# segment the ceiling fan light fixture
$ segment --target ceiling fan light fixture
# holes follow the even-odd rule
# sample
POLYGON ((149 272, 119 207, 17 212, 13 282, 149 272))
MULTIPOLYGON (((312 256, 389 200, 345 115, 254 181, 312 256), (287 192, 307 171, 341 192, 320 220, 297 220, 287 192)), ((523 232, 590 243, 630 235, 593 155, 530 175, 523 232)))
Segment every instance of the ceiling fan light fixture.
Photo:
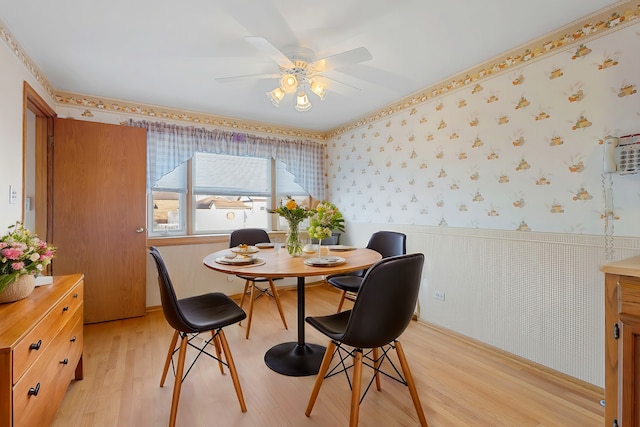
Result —
POLYGON ((297 90, 298 86, 298 81, 295 75, 289 73, 285 73, 282 77, 280 81, 280 87, 284 92, 288 94, 293 93, 297 90))
POLYGON ((285 93, 283 89, 279 87, 278 87, 273 90, 265 93, 274 106, 278 107, 280 102, 284 97, 285 93))
POLYGON ((322 101, 325 98, 327 89, 325 85, 321 82, 316 80, 312 80, 310 83, 310 88, 313 93, 315 93, 322 101))
POLYGON ((248 42, 278 65, 278 72, 222 77, 215 79, 222 81, 234 81, 246 78, 261 78, 277 79, 277 87, 265 93, 271 102, 276 108, 289 94, 296 97, 294 107, 299 111, 308 111, 312 106, 306 93, 307 88, 323 101, 330 87, 332 91, 344 94, 347 90, 358 91, 357 87, 323 76, 324 72, 371 60, 373 56, 365 47, 361 47, 341 52, 318 59, 312 50, 299 46, 287 46, 283 49, 278 48, 265 38, 257 36, 244 37, 248 42))
POLYGON ((296 104, 295 108, 296 110, 301 112, 308 111, 312 106, 308 99, 307 95, 304 91, 300 91, 297 95, 296 104))

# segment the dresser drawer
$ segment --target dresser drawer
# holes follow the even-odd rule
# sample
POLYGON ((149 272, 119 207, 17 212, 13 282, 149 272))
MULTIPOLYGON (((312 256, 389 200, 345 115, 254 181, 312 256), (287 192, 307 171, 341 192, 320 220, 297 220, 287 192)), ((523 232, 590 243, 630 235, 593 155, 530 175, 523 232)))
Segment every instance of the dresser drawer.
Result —
POLYGON ((83 330, 84 326, 83 317, 83 306, 81 306, 74 315, 72 321, 68 323, 60 334, 55 340, 60 343, 61 350, 60 351, 63 356, 60 361, 68 360, 65 364, 71 369, 67 371, 66 381, 65 379, 67 385, 74 378, 75 370, 83 351, 83 330))
POLYGON ((635 316, 640 316, 640 281, 632 278, 621 277, 619 283, 619 292, 620 296, 619 303, 619 314, 623 314, 635 316))
POLYGON ((43 354, 53 339, 70 319, 82 304, 83 298, 83 288, 81 284, 76 287, 46 315, 44 319, 17 344, 13 351, 13 383, 15 384, 21 377, 29 366, 37 360, 41 354, 43 354))
POLYGON ((63 398, 69 383, 73 379, 76 367, 82 353, 83 337, 83 327, 82 304, 73 316, 56 337, 54 342, 47 348, 32 366, 28 368, 22 377, 13 388, 13 410, 14 426, 38 426, 49 425, 59 405, 63 398))

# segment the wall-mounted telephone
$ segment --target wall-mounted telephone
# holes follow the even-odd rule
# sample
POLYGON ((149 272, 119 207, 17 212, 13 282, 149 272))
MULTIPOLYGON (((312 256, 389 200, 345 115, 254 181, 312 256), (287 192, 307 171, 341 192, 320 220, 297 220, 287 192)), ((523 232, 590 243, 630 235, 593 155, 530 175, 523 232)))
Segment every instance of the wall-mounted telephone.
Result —
POLYGON ((606 173, 631 174, 640 172, 640 134, 622 136, 618 138, 614 137, 609 137, 604 140, 604 148, 603 171, 606 173))

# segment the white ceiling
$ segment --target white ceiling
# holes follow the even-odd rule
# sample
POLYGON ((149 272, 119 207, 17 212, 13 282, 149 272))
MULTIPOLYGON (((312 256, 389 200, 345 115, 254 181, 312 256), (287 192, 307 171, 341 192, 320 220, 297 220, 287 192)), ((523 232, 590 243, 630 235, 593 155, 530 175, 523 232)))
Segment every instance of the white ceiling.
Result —
POLYGON ((326 131, 343 125, 445 79, 614 3, 610 0, 323 0, 185 0, 181 1, 161 0, 0 0, 0 18, 19 45, 57 90, 306 129, 326 131), (279 49, 294 45, 314 50, 316 59, 363 46, 371 52, 372 60, 331 71, 330 77, 361 89, 350 95, 330 92, 323 102, 310 93, 311 111, 299 112, 293 108, 294 98, 291 94, 276 109, 264 94, 278 85, 276 79, 256 79, 220 83, 215 77, 278 72, 278 65, 247 41, 246 36, 263 36, 279 49))

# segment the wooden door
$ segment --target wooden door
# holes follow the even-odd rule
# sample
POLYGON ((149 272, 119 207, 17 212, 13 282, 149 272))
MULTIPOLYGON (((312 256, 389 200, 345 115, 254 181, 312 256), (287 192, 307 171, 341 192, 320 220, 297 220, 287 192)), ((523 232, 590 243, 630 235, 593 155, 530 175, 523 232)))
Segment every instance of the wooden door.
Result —
POLYGON ((53 275, 80 273, 85 275, 84 323, 92 323, 145 315, 146 300, 146 129, 64 119, 56 119, 54 125, 53 164, 52 242, 57 248, 57 254, 52 263, 53 275))

